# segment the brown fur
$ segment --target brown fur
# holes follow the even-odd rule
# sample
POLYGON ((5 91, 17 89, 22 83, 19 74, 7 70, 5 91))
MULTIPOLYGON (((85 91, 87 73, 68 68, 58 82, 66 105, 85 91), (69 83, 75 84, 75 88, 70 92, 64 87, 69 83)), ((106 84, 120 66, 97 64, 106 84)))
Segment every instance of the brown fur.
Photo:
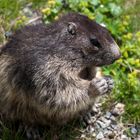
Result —
POLYGON ((79 115, 82 111, 87 110, 89 106, 93 105, 97 95, 95 92, 96 85, 92 87, 91 83, 95 76, 96 71, 96 67, 112 63, 112 62, 120 57, 119 51, 113 39, 110 35, 107 30, 95 22, 82 15, 74 13, 70 13, 51 24, 47 26, 42 24, 26 27, 16 32, 5 46, 3 46, 0 57, 0 111, 8 118, 15 120, 20 120, 28 123, 39 124, 47 124, 51 123, 64 124, 69 120, 79 115), (92 32, 98 41, 98 42, 91 44, 90 39, 92 32), (114 45, 114 49, 112 49, 112 45, 114 45), (93 29, 91 32, 89 28, 93 29))

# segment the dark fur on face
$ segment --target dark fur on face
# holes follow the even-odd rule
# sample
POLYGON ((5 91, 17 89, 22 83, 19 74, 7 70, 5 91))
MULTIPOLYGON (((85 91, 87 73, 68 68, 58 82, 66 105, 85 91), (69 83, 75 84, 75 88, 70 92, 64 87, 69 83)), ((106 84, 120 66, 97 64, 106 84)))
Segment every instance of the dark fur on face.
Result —
POLYGON ((120 57, 120 53, 118 47, 108 31, 103 27, 85 16, 75 13, 70 13, 61 17, 60 19, 49 25, 40 24, 32 26, 27 26, 15 32, 7 44, 2 48, 0 58, 0 107, 1 112, 12 119, 16 119, 25 121, 31 123, 47 124, 50 121, 56 122, 61 124, 79 114, 82 110, 86 110, 89 106, 93 104, 95 99, 94 93, 89 93, 89 88, 90 82, 94 77, 87 78, 87 76, 79 76, 84 69, 91 68, 95 71, 95 67, 110 64, 120 57), (84 80, 89 79, 91 80, 84 80))

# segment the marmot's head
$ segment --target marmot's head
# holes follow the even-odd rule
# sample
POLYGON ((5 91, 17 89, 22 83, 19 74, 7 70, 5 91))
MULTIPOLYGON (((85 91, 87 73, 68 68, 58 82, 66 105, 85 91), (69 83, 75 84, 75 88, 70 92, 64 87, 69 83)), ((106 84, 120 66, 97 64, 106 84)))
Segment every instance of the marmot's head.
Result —
MULTIPOLYGON (((108 30, 100 25, 94 21, 83 15, 74 13, 69 13, 58 20, 57 25, 59 25, 59 29, 61 28, 60 32, 59 33, 61 34, 60 39, 62 44, 68 48, 71 48, 65 53, 72 53, 68 51, 71 50, 77 52, 77 59, 80 55, 81 51, 83 55, 82 56, 86 62, 87 64, 92 65, 90 64, 97 66, 107 65, 112 63, 119 58, 120 58, 121 54, 120 53, 119 48, 112 37, 111 36, 108 30)), ((76 56, 74 56, 74 58, 75 60, 76 56)))

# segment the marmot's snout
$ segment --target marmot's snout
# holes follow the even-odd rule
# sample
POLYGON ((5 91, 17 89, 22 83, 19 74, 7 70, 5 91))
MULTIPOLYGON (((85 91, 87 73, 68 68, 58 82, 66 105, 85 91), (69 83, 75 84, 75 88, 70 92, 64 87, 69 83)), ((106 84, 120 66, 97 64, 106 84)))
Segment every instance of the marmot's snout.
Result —
POLYGON ((111 50, 113 57, 113 62, 117 60, 121 57, 121 53, 119 48, 117 44, 115 43, 111 45, 111 50))
POLYGON ((117 44, 115 43, 113 44, 111 44, 108 51, 107 52, 103 54, 102 59, 103 60, 105 65, 109 65, 113 63, 121 57, 121 53, 119 48, 117 44))

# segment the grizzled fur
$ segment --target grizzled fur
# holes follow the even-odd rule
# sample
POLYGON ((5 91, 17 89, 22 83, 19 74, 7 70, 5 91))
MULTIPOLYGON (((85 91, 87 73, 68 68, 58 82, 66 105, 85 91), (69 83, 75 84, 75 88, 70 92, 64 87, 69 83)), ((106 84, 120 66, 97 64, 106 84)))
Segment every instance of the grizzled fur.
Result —
MULTIPOLYGON (((11 38, 6 45, 2 47, 0 58, 0 111, 8 118, 15 120, 20 120, 29 123, 47 124, 52 121, 55 123, 64 123, 76 116, 93 104, 96 97, 103 91, 98 89, 102 86, 100 85, 96 86, 98 82, 101 82, 104 78, 99 79, 95 78, 95 70, 97 66, 107 65, 112 63, 120 57, 119 49, 108 31, 103 27, 86 17, 86 16, 75 13, 70 13, 63 16, 60 19, 49 25, 39 24, 25 27, 15 32, 15 33, 11 38)), ((106 85, 106 81, 104 80, 102 85, 106 85)), ((105 92, 107 92, 107 88, 105 92)))

